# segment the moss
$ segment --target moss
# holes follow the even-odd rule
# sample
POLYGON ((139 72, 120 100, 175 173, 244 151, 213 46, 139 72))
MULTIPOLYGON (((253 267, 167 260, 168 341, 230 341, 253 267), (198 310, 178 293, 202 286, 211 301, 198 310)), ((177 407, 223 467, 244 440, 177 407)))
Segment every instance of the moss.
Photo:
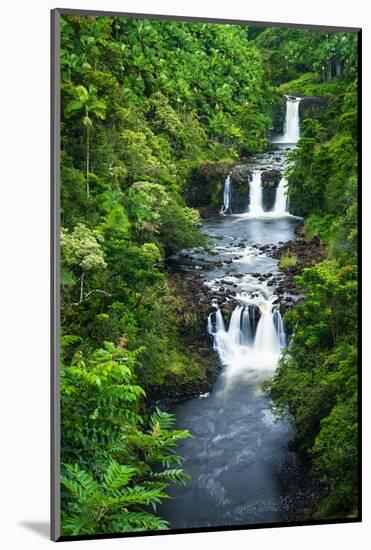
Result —
POLYGON ((290 267, 297 265, 298 261, 296 254, 284 253, 279 261, 278 266, 280 269, 284 270, 290 267))

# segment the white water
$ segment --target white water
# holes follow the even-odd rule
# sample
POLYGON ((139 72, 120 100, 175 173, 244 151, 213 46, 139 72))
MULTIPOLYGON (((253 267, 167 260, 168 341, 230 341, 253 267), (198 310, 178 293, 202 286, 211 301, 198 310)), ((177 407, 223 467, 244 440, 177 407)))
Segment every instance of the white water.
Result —
POLYGON ((261 297, 257 299, 252 299, 247 303, 237 305, 231 316, 227 331, 225 327, 222 315, 219 309, 208 316, 208 331, 214 338, 214 348, 218 353, 221 361, 227 368, 226 375, 244 370, 249 371, 253 370, 270 371, 275 370, 281 350, 286 346, 286 338, 281 313, 272 305, 272 299, 265 299, 261 297), (255 328, 251 313, 255 305, 259 308, 261 317, 255 328))
POLYGON ((223 214, 228 212, 229 210, 231 213, 232 201, 232 184, 231 177, 232 176, 228 175, 225 181, 224 187, 223 198, 223 205, 220 212, 221 213, 223 214))
POLYGON ((250 195, 249 214, 252 216, 259 216, 264 213, 262 202, 262 198, 263 196, 262 191, 261 170, 254 170, 250 183, 250 195))
POLYGON ((265 211, 263 205, 263 195, 262 174, 262 170, 255 170, 249 183, 250 191, 250 200, 247 215, 250 217, 275 217, 290 216, 288 209, 288 183, 285 177, 282 177, 276 190, 275 203, 271 211, 265 211))
POLYGON ((288 183, 285 177, 282 177, 277 188, 276 192, 275 205, 274 203, 273 213, 278 216, 288 214, 288 200, 287 191, 288 183))
POLYGON ((284 129, 284 134, 278 137, 273 140, 274 142, 279 143, 295 144, 299 141, 300 137, 300 128, 299 107, 301 98, 297 97, 287 97, 286 102, 286 111, 284 129))

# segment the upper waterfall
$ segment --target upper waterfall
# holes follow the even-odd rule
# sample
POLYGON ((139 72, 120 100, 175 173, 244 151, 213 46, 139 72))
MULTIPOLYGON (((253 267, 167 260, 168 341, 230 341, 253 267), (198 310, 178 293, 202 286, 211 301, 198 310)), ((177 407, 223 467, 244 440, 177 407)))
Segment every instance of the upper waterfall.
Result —
POLYGON ((229 210, 231 213, 232 209, 232 184, 231 177, 229 174, 226 179, 224 184, 223 201, 223 205, 220 211, 221 214, 226 214, 229 210))
POLYGON ((273 142, 278 143, 295 144, 299 141, 300 137, 300 126, 299 107, 301 98, 299 97, 286 96, 286 111, 284 128, 284 132, 282 136, 279 136, 273 139, 273 142))

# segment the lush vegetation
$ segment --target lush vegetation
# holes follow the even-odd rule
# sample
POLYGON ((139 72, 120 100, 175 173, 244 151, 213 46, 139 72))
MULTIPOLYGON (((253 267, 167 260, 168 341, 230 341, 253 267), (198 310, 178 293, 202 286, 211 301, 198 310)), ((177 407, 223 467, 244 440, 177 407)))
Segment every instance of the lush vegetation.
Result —
POLYGON ((172 416, 150 406, 145 395, 161 387, 178 387, 205 378, 205 367, 200 356, 190 351, 190 343, 200 331, 200 321, 185 314, 183 300, 167 269, 168 259, 184 248, 207 245, 197 211, 187 206, 184 189, 193 169, 206 162, 227 162, 267 149, 270 129, 282 123, 282 94, 299 93, 329 97, 325 107, 303 123, 304 135, 295 154, 289 176, 292 202, 307 216, 307 234, 318 234, 329 246, 330 260, 303 274, 300 280, 307 298, 290 316, 296 332, 290 354, 283 360, 270 390, 278 406, 296 417, 298 447, 313 456, 313 464, 331 490, 321 509, 324 516, 348 513, 355 510, 354 459, 356 435, 355 299, 356 181, 356 101, 354 41, 347 35, 273 29, 253 29, 232 25, 195 24, 100 17, 62 17, 61 69, 61 214, 62 364, 61 368, 62 458, 62 529, 64 535, 168 528, 156 512, 156 506, 167 496, 166 489, 170 482, 184 483, 187 478, 175 449, 177 442, 191 434, 174 428, 172 416))
MULTIPOLYGON (((314 518, 357 516, 357 452, 358 448, 357 357, 357 279, 357 92, 356 37, 342 34, 327 35, 314 46, 314 38, 308 32, 301 41, 297 36, 304 31, 286 31, 279 29, 270 29, 257 37, 265 47, 284 40, 283 48, 274 49, 267 67, 283 92, 295 95, 321 97, 322 101, 303 109, 301 128, 302 136, 297 147, 291 154, 291 163, 288 173, 290 191, 291 209, 305 216, 305 232, 308 239, 317 234, 328 249, 328 260, 307 269, 295 279, 306 299, 284 318, 294 333, 289 351, 282 360, 269 388, 275 404, 280 412, 288 412, 296 419, 295 447, 310 457, 313 473, 323 481, 326 493, 314 510, 314 518), (283 82, 286 74, 292 77, 293 81, 283 82), (289 51, 292 55, 284 62, 289 51)), ((287 256, 282 256, 280 267, 285 268, 289 265, 287 256)))

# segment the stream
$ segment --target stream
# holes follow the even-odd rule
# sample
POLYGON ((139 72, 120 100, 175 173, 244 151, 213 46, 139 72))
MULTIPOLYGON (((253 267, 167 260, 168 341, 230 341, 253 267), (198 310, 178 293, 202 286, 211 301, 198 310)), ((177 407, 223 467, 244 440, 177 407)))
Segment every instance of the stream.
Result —
POLYGON ((185 486, 173 485, 169 491, 171 498, 161 508, 160 514, 168 521, 171 529, 204 528, 222 526, 266 524, 299 521, 312 490, 305 467, 295 453, 288 450, 293 428, 287 419, 273 417, 267 397, 261 388, 263 382, 272 376, 287 340, 275 289, 284 276, 278 269, 277 262, 264 249, 264 245, 274 246, 293 239, 299 219, 288 212, 287 183, 283 176, 276 190, 275 204, 270 211, 264 211, 262 171, 274 168, 283 172, 288 148, 294 146, 300 135, 298 108, 299 100, 287 99, 285 133, 276 139, 281 154, 273 151, 256 156, 251 160, 252 176, 249 182, 249 201, 244 212, 233 213, 233 177, 226 178, 220 215, 203 221, 203 231, 213 239, 213 247, 207 252, 200 250, 187 251, 192 261, 187 269, 197 271, 203 262, 212 267, 202 271, 204 283, 211 292, 210 314, 205 324, 210 335, 210 343, 217 352, 222 368, 212 392, 178 404, 174 408, 178 428, 189 430, 193 437, 180 444, 177 452, 184 458, 183 468, 192 477, 185 486), (233 304, 227 316, 223 304, 233 304))

